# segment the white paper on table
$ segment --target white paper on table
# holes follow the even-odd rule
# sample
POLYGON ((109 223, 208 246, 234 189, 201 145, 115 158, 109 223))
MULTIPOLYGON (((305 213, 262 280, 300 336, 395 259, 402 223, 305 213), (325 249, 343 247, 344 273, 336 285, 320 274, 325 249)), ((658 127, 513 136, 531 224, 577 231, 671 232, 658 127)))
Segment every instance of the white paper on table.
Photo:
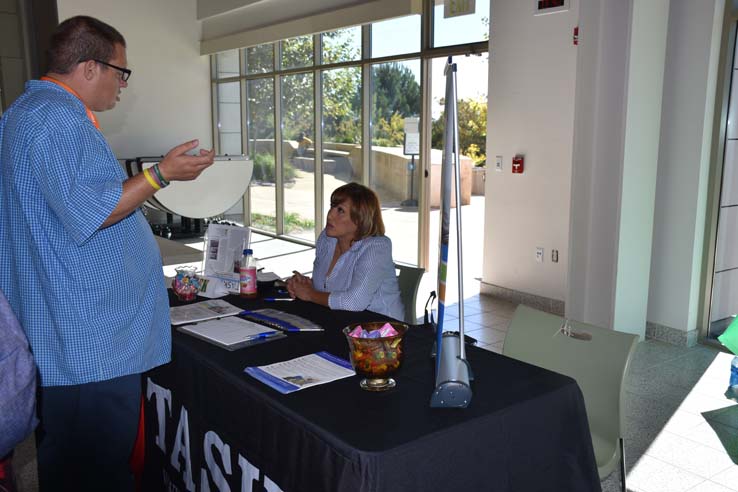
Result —
POLYGON ((210 319, 236 315, 244 310, 222 300, 216 299, 217 300, 202 301, 197 303, 178 306, 170 307, 170 320, 172 325, 178 325, 188 323, 193 323, 210 319))
POLYGON ((326 352, 320 352, 285 361, 259 367, 247 367, 244 372, 275 389, 281 393, 285 394, 355 375, 350 362, 326 352))
POLYGON ((236 349, 253 343, 266 341, 272 339, 285 338, 284 334, 276 330, 270 329, 256 323, 236 317, 227 317, 189 325, 180 326, 178 330, 227 349, 236 349))
POLYGON ((244 249, 249 248, 250 244, 250 228, 220 224, 210 223, 207 228, 204 250, 204 259, 203 274, 207 277, 213 277, 222 279, 230 292, 238 292, 239 272, 238 266, 244 249))

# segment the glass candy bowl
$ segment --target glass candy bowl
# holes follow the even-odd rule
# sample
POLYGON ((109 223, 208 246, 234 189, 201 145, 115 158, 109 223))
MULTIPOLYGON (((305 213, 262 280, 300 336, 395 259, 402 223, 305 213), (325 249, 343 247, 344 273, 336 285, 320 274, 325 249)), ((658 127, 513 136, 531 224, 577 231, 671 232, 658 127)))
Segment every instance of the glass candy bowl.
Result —
POLYGON ((175 267, 176 275, 172 283, 173 290, 180 301, 191 301, 195 299, 200 287, 200 281, 196 274, 196 269, 193 267, 175 267))
POLYGON ((374 322, 353 323, 342 330, 348 341, 350 359, 355 372, 364 378, 360 382, 360 386, 367 391, 383 391, 395 387, 397 382, 391 377, 399 368, 403 358, 403 338, 409 326, 399 322, 389 322, 398 334, 393 336, 378 338, 359 338, 348 335, 354 328, 359 325, 369 332, 379 329, 388 322, 384 321, 374 322))

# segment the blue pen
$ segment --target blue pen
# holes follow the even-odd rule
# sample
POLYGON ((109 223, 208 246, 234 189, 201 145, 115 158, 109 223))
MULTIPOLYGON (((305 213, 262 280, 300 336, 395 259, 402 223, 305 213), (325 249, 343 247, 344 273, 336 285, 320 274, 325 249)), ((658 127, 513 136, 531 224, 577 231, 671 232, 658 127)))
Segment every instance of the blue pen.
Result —
POLYGON ((291 298, 283 298, 268 297, 262 299, 267 302, 284 301, 292 301, 295 299, 291 298))
POLYGON ((268 338, 275 335, 279 333, 280 332, 271 331, 269 332, 264 332, 256 334, 253 338, 256 339, 263 339, 268 338))

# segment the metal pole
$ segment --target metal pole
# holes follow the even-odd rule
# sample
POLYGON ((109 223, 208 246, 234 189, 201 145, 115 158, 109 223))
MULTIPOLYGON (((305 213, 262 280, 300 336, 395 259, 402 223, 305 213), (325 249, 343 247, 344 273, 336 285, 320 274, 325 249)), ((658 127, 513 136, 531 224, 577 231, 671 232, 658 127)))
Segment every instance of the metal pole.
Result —
POLYGON ((411 163, 410 184, 410 199, 411 205, 414 201, 413 197, 414 191, 414 179, 415 169, 414 154, 412 154, 411 157, 411 163))
POLYGON ((462 239, 462 229, 460 179, 460 155, 461 151, 459 142, 458 119, 457 96, 457 73, 455 69, 452 74, 453 80, 452 88, 453 92, 453 97, 452 102, 454 111, 453 114, 454 155, 456 207, 457 231, 457 260, 459 321, 460 349, 460 358, 465 361, 464 324, 464 305, 463 282, 462 239))
POLYGON ((471 370, 465 356, 465 349, 463 327, 463 273, 461 239, 460 155, 456 95, 456 66, 449 57, 445 71, 446 79, 445 120, 445 133, 441 183, 441 221, 439 247, 439 269, 438 273, 439 311, 436 346, 436 387, 431 397, 431 407, 466 408, 472 397, 470 382, 472 378, 471 370), (457 254, 459 286, 459 332, 442 332, 445 314, 445 303, 450 215, 452 164, 455 171, 454 179, 455 183, 457 223, 457 254))
POLYGON ((452 74, 456 69, 449 56, 449 62, 445 68, 446 82, 445 105, 445 124, 443 158, 441 177, 440 237, 439 242, 438 287, 438 324, 436 345, 437 349, 437 372, 440 368, 440 362, 442 358, 442 337, 445 314, 446 286, 450 216, 451 181, 451 173, 453 162, 454 141, 455 133, 449 129, 453 122, 453 113, 455 109, 452 84, 454 80, 452 74))

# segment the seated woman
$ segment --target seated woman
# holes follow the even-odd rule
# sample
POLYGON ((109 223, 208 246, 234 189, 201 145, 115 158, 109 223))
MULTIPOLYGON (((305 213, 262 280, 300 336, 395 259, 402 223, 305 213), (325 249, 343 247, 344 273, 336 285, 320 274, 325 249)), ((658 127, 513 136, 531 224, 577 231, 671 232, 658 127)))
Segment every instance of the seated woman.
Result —
POLYGON ((384 229, 378 197, 371 189, 356 183, 349 183, 334 190, 331 196, 331 207, 327 215, 326 226, 317 240, 312 280, 298 273, 286 283, 291 296, 339 310, 361 311, 366 309, 398 319, 403 319, 404 311, 392 257, 392 247, 390 239, 384 236, 384 229))

